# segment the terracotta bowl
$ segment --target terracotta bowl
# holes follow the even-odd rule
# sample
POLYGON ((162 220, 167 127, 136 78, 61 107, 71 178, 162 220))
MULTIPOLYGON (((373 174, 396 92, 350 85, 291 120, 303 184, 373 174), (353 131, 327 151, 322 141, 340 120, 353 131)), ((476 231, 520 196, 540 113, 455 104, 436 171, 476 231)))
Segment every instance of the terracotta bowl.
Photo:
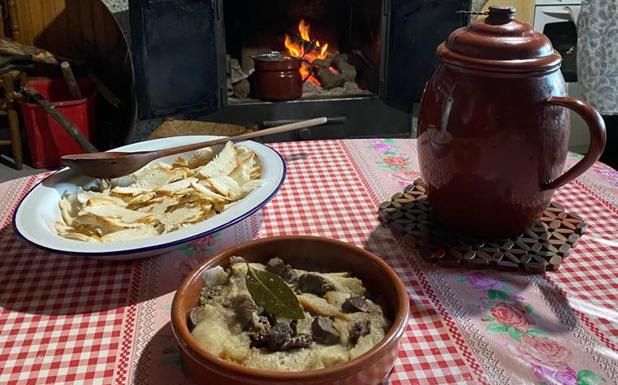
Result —
POLYGON ((171 322, 185 368, 193 379, 199 384, 226 385, 238 384, 251 385, 281 384, 316 385, 336 384, 341 385, 374 385, 380 383, 392 369, 398 353, 400 341, 407 324, 409 309, 409 301, 405 287, 395 272, 380 258, 364 250, 342 242, 318 237, 302 236, 283 236, 256 240, 228 249, 202 264, 182 283, 173 300, 171 322), (384 339, 368 352, 346 363, 325 369, 295 372, 277 372, 249 368, 220 359, 200 346, 189 331, 189 313, 198 303, 203 281, 201 277, 203 272, 218 265, 226 267, 230 256, 241 256, 252 262, 264 262, 277 255, 295 267, 321 268, 327 271, 349 271, 362 280, 371 291, 383 298, 386 314, 393 322, 384 339))

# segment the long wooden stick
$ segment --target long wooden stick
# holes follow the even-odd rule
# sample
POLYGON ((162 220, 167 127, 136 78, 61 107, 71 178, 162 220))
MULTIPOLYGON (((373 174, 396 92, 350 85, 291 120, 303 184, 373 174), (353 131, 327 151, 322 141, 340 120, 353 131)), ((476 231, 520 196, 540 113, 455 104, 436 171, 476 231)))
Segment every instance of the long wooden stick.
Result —
POLYGON ((64 129, 82 148, 85 152, 99 152, 96 148, 85 136, 79 129, 58 111, 54 107, 49 101, 45 99, 42 95, 35 91, 30 89, 24 88, 21 92, 26 98, 34 101, 44 110, 54 118, 64 129))
POLYGON ((157 150, 157 155, 151 159, 156 159, 161 157, 199 149, 204 147, 208 147, 220 144, 224 144, 228 141, 238 142, 255 138, 292 131, 324 124, 328 122, 328 118, 324 117, 317 118, 291 123, 271 128, 248 132, 242 134, 196 143, 165 149, 157 150))
POLYGON ((60 65, 63 76, 68 87, 71 95, 73 99, 82 99, 82 95, 70 65, 67 61, 63 61, 60 65))

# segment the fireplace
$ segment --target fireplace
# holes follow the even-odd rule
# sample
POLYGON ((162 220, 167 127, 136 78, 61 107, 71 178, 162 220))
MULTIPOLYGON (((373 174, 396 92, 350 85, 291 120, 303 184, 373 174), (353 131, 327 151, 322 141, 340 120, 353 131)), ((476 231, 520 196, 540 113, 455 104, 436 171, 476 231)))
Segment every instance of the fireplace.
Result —
POLYGON ((237 1, 224 1, 226 57, 229 61, 227 70, 229 104, 255 101, 254 83, 250 81, 253 68, 252 55, 277 52, 302 60, 300 74, 303 81, 302 99, 336 98, 374 95, 378 92, 379 58, 381 15, 379 1, 360 1, 355 4, 341 0, 303 1, 291 2, 284 0, 269 1, 267 8, 261 1, 246 2, 240 7, 237 1))
POLYGON ((279 136, 275 140, 382 136, 387 137, 405 137, 411 135, 411 111, 413 104, 419 101, 423 86, 433 68, 435 47, 454 29, 468 21, 456 11, 471 9, 469 0, 130 0, 131 29, 140 117, 145 118, 174 116, 180 118, 232 123, 261 128, 317 116, 328 116, 328 126, 279 136), (257 95, 253 56, 272 53, 303 59, 300 74, 303 80, 302 95, 299 99, 275 102, 263 100, 257 95))

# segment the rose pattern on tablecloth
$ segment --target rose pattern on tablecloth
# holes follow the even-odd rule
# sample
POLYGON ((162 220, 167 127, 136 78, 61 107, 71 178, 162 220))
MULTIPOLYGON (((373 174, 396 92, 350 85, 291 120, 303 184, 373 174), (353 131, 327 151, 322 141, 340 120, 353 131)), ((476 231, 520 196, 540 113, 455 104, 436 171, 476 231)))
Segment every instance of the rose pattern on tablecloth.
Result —
POLYGON ((469 284, 476 289, 484 290, 497 289, 501 288, 501 283, 491 277, 479 272, 471 271, 473 272, 467 272, 463 273, 463 276, 466 277, 469 284))
POLYGON ((385 169, 390 171, 389 176, 395 180, 400 186, 404 187, 412 183, 420 176, 419 172, 413 169, 410 157, 400 154, 400 149, 397 143, 394 139, 373 139, 369 141, 369 148, 379 154, 379 159, 376 163, 377 168, 385 169))
POLYGON ((595 165, 595 166, 592 167, 593 172, 597 173, 603 177, 608 179, 612 181, 614 187, 618 187, 618 171, 611 169, 595 165))
POLYGON ((585 368, 575 371, 576 364, 573 352, 558 341, 550 337, 550 333, 538 326, 535 317, 534 309, 523 296, 514 294, 512 289, 509 285, 481 272, 463 272, 456 281, 460 284, 467 284, 476 290, 482 291, 484 295, 479 298, 481 305, 477 306, 481 312, 480 319, 487 323, 486 331, 490 333, 505 333, 516 342, 507 344, 507 349, 516 357, 527 364, 536 377, 542 381, 536 385, 596 385, 606 383, 604 378, 585 368))
POLYGON ((495 304, 491 310, 491 315, 499 324, 514 328, 521 333, 527 333, 530 327, 535 324, 535 322, 524 307, 517 303, 498 302, 500 303, 495 304))
POLYGON ((406 157, 400 156, 387 156, 383 158, 383 163, 390 168, 400 169, 404 169, 405 171, 405 167, 409 166, 410 162, 406 157))
MULTIPOLYGON (((456 273, 442 281, 435 281, 436 276, 443 277, 447 270, 430 277, 441 301, 460 324, 468 345, 484 367, 484 371, 496 383, 508 383, 508 377, 521 379, 525 383, 539 384, 538 376, 533 372, 530 365, 517 358, 506 347, 513 339, 506 329, 510 326, 494 322, 502 330, 495 333, 486 330, 490 320, 483 321, 479 315, 491 317, 491 310, 498 302, 516 303, 534 313, 528 317, 534 324, 527 330, 530 335, 551 336, 569 348, 574 355, 572 367, 590 369, 606 378, 609 383, 615 378, 614 364, 610 358, 595 346, 597 341, 592 334, 584 333, 586 322, 573 326, 575 316, 570 309, 577 311, 578 307, 568 303, 555 303, 556 299, 551 297, 544 287, 538 286, 525 276, 501 274, 486 274, 474 271, 456 273), (508 299, 488 299, 487 291, 494 289, 490 295, 499 297, 502 291, 508 291, 508 299), (506 371, 499 366, 517 363, 506 371), (547 301, 554 301, 554 305, 549 308, 547 301), (460 287, 463 280, 468 287, 460 287), (484 342, 474 341, 477 337, 484 342), (454 298, 452 302, 446 298, 454 298), (502 281, 507 283, 504 288, 502 281)), ((371 141, 347 141, 351 155, 383 201, 400 190, 406 183, 378 166, 383 163, 384 156, 399 155, 408 155, 412 161, 412 173, 420 167, 415 161, 416 141, 407 139, 397 139, 385 142, 378 139, 371 141)), ((581 191, 607 202, 618 202, 618 186, 613 186, 611 180, 592 169, 556 194, 556 201, 568 208, 583 210, 576 204, 572 204, 569 197, 581 191)), ((569 153, 565 168, 571 167, 583 158, 580 154, 569 153)), ((595 167, 607 170, 607 166, 596 162, 595 167)), ((602 228, 606 221, 599 221, 593 226, 602 228)), ((515 328, 510 332, 521 337, 522 333, 515 328)), ((589 384, 591 376, 579 376, 587 379, 589 384)), ((544 380, 547 385, 557 383, 544 380)), ((575 255, 579 256, 580 247, 575 255)))
POLYGON ((577 375, 574 370, 569 368, 568 371, 556 371, 546 368, 542 366, 533 364, 533 371, 537 377, 544 380, 543 384, 552 385, 578 385, 578 380, 577 375))
POLYGON ((183 279, 209 256, 213 254, 213 247, 221 236, 219 232, 201 238, 191 243, 180 246, 175 250, 176 256, 174 264, 174 268, 180 273, 183 279))
POLYGON ((557 371, 564 372, 569 371, 569 362, 573 356, 572 352, 567 348, 563 346, 557 341, 547 337, 529 336, 523 335, 520 340, 520 345, 509 345, 509 349, 514 354, 529 363, 557 371))
POLYGON ((580 371, 576 373, 573 369, 569 368, 564 371, 556 371, 537 365, 533 365, 533 370, 536 376, 543 381, 537 383, 536 385, 596 385, 605 383, 605 380, 600 376, 586 369, 580 371))

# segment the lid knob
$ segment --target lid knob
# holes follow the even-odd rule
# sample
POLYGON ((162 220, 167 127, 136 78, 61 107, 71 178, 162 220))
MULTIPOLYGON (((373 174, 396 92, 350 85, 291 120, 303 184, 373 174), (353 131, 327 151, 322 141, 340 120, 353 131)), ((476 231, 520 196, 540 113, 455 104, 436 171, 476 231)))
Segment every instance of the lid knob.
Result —
POLYGON ((486 23, 496 25, 506 24, 515 19, 516 8, 512 6, 502 5, 494 5, 489 7, 489 13, 485 21, 486 23))
POLYGON ((553 70, 560 66, 561 58, 558 52, 554 50, 548 37, 534 30, 532 26, 528 24, 515 19, 515 8, 511 6, 490 6, 486 18, 476 20, 471 23, 452 32, 446 42, 439 46, 437 52, 442 61, 460 66, 482 70, 520 73, 553 70))

